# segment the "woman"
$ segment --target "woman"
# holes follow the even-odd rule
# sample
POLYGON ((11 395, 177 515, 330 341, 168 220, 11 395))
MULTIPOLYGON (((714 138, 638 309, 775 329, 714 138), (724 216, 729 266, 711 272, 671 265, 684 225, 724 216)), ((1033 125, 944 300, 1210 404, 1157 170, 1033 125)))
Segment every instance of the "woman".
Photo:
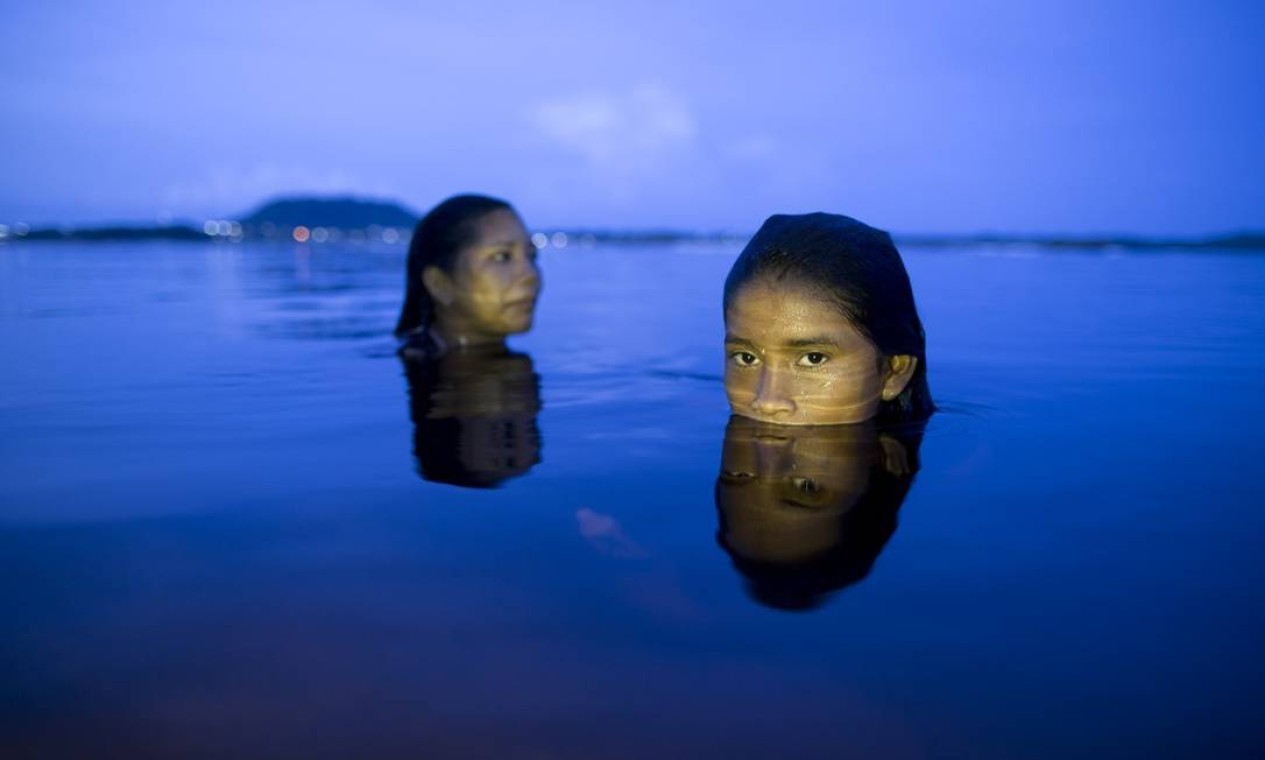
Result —
POLYGON ((456 349, 503 346, 506 336, 530 330, 541 283, 535 248, 519 216, 506 201, 479 195, 458 195, 444 201, 429 212, 416 226, 409 248, 405 302, 394 334, 402 340, 401 353, 407 358, 434 358, 456 349))
POLYGON ((787 425, 853 424, 874 419, 880 423, 921 421, 935 411, 926 379, 925 337, 904 265, 888 234, 845 216, 817 213, 797 216, 776 215, 768 219, 735 261, 724 287, 725 345, 726 349, 725 388, 733 413, 762 422, 787 425))

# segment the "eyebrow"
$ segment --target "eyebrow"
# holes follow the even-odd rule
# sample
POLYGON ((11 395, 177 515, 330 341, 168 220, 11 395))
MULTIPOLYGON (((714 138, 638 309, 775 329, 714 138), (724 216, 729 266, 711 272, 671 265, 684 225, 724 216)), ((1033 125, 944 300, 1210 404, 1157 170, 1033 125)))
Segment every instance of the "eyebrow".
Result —
POLYGON ((814 337, 795 339, 787 342, 786 346, 796 348, 822 346, 827 346, 839 348, 838 342, 831 338, 824 336, 812 336, 814 337))
MULTIPOLYGON (((784 346, 790 348, 797 348, 826 346, 836 348, 841 348, 840 344, 835 340, 826 336, 811 336, 813 337, 795 339, 788 341, 784 346)), ((734 344, 748 346, 755 345, 748 340, 731 334, 726 334, 725 339, 725 344, 734 344)))

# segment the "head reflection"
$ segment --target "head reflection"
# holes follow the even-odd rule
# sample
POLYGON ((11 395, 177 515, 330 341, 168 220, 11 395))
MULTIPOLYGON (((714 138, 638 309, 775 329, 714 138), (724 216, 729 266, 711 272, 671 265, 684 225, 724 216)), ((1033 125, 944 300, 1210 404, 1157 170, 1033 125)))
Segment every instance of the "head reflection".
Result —
POLYGON ((485 349, 458 351, 425 361, 403 360, 410 391, 410 412, 414 428, 413 450, 419 473, 426 480, 473 488, 494 488, 507 479, 527 473, 540 459, 540 437, 535 418, 541 406, 538 380, 531 357, 499 346, 485 349))
POLYGON ((820 606, 833 592, 864 579, 896 528, 896 515, 917 473, 921 428, 892 431, 870 422, 852 425, 787 426, 764 423, 734 415, 727 426, 716 495, 719 524, 717 539, 745 580, 749 594, 763 605, 786 610, 808 610, 820 606))

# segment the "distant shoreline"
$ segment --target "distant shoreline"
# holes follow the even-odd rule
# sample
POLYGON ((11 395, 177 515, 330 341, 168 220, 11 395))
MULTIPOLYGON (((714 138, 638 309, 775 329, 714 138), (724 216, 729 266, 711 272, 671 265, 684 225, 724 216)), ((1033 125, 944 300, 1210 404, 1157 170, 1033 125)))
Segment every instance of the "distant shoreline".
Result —
MULTIPOLYGON (((0 225, 0 244, 11 242, 118 242, 141 241, 198 242, 265 242, 316 245, 331 243, 407 245, 419 214, 394 200, 342 197, 288 196, 275 198, 235 219, 209 219, 202 224, 59 226, 32 228, 24 224, 0 225)), ((1265 231, 1241 230, 1210 236, 1177 238, 1111 234, 1103 235, 1012 234, 991 232, 964 234, 893 234, 894 242, 903 247, 1019 246, 1053 249, 1104 250, 1150 250, 1197 249, 1265 251, 1265 231)), ((533 240, 539 248, 588 247, 595 245, 743 245, 752 234, 717 231, 686 231, 663 228, 626 229, 558 228, 534 232, 533 240)))
MULTIPOLYGON (((213 242, 289 242, 310 245, 381 242, 406 245, 412 229, 372 225, 366 228, 312 227, 297 225, 293 228, 238 226, 225 230, 225 234, 184 225, 162 226, 122 226, 39 228, 29 230, 6 228, 0 236, 0 243, 165 241, 198 243, 213 242)), ((1265 233, 1248 232, 1204 237, 1170 238, 988 234, 961 235, 893 234, 894 241, 901 247, 1025 246, 1051 249, 1142 250, 1202 249, 1227 250, 1265 250, 1265 233)), ((749 238, 748 234, 659 230, 595 230, 582 228, 552 230, 544 234, 547 239, 584 247, 597 245, 742 244, 749 238)))

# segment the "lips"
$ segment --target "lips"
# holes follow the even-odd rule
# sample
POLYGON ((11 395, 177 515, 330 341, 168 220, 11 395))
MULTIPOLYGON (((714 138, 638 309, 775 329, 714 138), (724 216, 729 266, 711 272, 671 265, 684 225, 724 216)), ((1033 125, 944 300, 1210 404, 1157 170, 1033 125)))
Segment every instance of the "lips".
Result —
POLYGON ((529 310, 535 307, 535 297, 526 297, 524 298, 520 298, 508 300, 503 303, 503 308, 510 309, 525 309, 529 310))

